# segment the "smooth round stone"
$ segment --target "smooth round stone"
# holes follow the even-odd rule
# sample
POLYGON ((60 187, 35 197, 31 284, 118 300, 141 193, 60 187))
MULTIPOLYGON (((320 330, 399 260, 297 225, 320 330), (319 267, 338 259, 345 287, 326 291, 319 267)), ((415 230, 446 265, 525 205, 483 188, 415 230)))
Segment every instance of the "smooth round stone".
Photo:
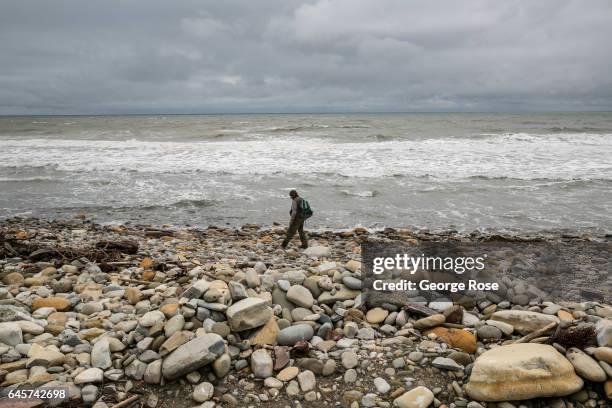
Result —
POLYGON ((414 362, 418 362, 422 360, 424 358, 424 354, 421 352, 417 351, 413 351, 408 354, 408 359, 414 362))
POLYGON ((165 319, 165 315, 160 311, 156 310, 152 311, 146 313, 140 318, 138 322, 141 326, 146 327, 150 327, 163 322, 165 319))
POLYGON ((376 406, 376 402, 378 398, 377 394, 372 393, 368 393, 362 397, 361 404, 363 407, 368 408, 376 406))
POLYGON ((357 334, 357 338, 363 340, 372 340, 375 338, 376 332, 373 328, 369 327, 364 327, 360 329, 359 330, 357 334))
POLYGON ((283 387, 283 382, 273 377, 269 377, 264 380, 264 386, 271 388, 279 389, 283 387))
POLYGON ((572 364, 577 374, 586 379, 593 382, 603 382, 607 380, 607 375, 601 366, 591 357, 577 348, 570 348, 566 355, 569 360, 572 364))
POLYGON ((261 280, 259 274, 253 269, 246 271, 246 275, 245 277, 247 285, 250 288, 255 288, 261 285, 261 280))
POLYGON ((427 408, 432 403, 434 399, 434 395, 432 391, 425 387, 419 386, 403 394, 399 397, 394 400, 393 405, 399 408, 427 408))
POLYGON ((610 347, 599 347, 594 350, 593 356, 598 360, 603 361, 604 361, 609 364, 612 364, 612 348, 610 347))
POLYGON ((313 294, 306 288, 300 285, 294 285, 289 288, 286 295, 288 300, 298 306, 306 308, 311 308, 314 302, 313 294))
POLYGON ((324 364, 321 373, 324 376, 328 376, 333 374, 336 370, 336 364, 335 360, 331 359, 328 359, 324 364))
POLYGON ((74 384, 97 383, 103 381, 103 371, 98 368, 90 368, 83 371, 76 376, 74 380, 74 384))
POLYGON ((212 398, 214 391, 214 387, 211 383, 207 382, 202 382, 195 387, 193 393, 193 399, 198 402, 204 402, 209 400, 212 398))
POLYGON ((351 369, 346 370, 345 374, 344 375, 344 382, 347 383, 352 383, 356 381, 357 379, 357 374, 356 370, 351 368, 351 369))
POLYGON ((362 289, 362 281, 354 277, 350 276, 346 276, 343 278, 343 282, 348 289, 358 290, 362 289))
POLYGON ((442 314, 436 314, 431 316, 430 316, 417 320, 414 325, 415 328, 420 330, 435 327, 440 325, 445 322, 445 316, 442 314))
POLYGON ((82 388, 81 393, 81 397, 83 401, 84 402, 90 404, 94 402, 97 398, 98 392, 98 387, 97 387, 93 385, 87 385, 82 388))
POLYGON ((185 324, 185 319, 182 314, 177 314, 169 319, 166 323, 164 327, 164 332, 167 338, 176 332, 182 330, 185 324))
POLYGON ((374 324, 380 323, 384 321, 387 316, 389 315, 389 311, 386 310, 379 307, 378 307, 368 311, 366 315, 366 319, 369 323, 374 324))
POLYGON ((295 321, 301 321, 305 320, 306 317, 312 315, 312 310, 301 307, 295 307, 291 312, 291 318, 295 321))
POLYGON ((373 380, 374 384, 374 385, 379 393, 384 394, 385 394, 390 391, 391 387, 388 383, 387 381, 380 377, 378 377, 373 380))
POLYGON ((501 330, 503 334, 507 335, 508 336, 512 334, 514 330, 514 327, 510 324, 495 320, 490 320, 486 321, 487 325, 495 327, 501 330))
POLYGON ((501 339, 502 335, 502 331, 498 328, 493 326, 488 325, 484 325, 477 329, 477 335, 479 339, 490 340, 496 340, 501 339))
POLYGON ((521 334, 525 335, 542 328, 551 323, 555 322, 559 323, 559 318, 555 316, 536 312, 519 310, 504 310, 502 311, 498 311, 492 314, 491 319, 504 322, 513 326, 515 330, 521 334))
POLYGON ((299 371, 298 367, 291 366, 293 367, 289 367, 285 368, 278 373, 276 377, 278 380, 286 382, 291 380, 298 376, 299 371))
POLYGON ((297 324, 299 325, 294 325, 281 330, 278 334, 277 341, 279 345, 290 346, 294 345, 299 341, 304 340, 308 341, 312 338, 314 334, 314 330, 310 325, 306 324, 297 324))
POLYGON ((358 357, 356 353, 352 351, 346 351, 342 353, 341 358, 342 364, 346 369, 350 369, 356 367, 358 364, 358 357))
POLYGON ((277 283, 278 287, 285 292, 287 292, 289 289, 291 285, 289 281, 285 280, 278 280, 277 283))

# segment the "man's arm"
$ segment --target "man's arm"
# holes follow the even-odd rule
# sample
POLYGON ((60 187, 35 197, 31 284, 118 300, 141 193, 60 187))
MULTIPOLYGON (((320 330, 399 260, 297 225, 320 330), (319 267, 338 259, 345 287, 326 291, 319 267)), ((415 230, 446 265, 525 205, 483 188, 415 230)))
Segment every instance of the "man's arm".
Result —
POLYGON ((290 214, 291 214, 290 223, 292 223, 294 222, 298 212, 298 204, 299 198, 292 200, 292 204, 290 214))

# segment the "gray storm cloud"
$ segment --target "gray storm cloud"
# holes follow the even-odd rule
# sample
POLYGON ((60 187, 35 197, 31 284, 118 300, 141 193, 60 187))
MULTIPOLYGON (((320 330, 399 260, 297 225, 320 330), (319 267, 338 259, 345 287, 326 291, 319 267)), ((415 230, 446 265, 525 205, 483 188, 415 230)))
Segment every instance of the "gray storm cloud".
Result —
POLYGON ((399 111, 582 110, 612 110, 612 56, 608 47, 612 32, 612 3, 606 0, 481 1, 329 0, 297 1, 160 1, 156 0, 108 1, 20 1, 5 0, 0 7, 0 114, 59 113, 141 113, 399 111))

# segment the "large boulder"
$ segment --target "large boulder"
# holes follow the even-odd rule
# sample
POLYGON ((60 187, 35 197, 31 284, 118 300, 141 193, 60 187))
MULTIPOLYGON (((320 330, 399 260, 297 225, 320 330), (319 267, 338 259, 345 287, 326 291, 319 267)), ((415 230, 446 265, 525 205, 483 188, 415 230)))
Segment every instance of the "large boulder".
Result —
POLYGON ((498 311, 492 314, 491 319, 507 323, 513 326, 518 333, 525 335, 542 328, 553 322, 559 322, 559 317, 536 312, 519 310, 501 310, 503 311, 498 311))
POLYGON ((250 297, 239 301, 234 304, 227 309, 226 314, 231 330, 238 332, 248 330, 261 326, 267 323, 273 315, 273 312, 264 299, 254 297, 250 297))
POLYGON ((576 392, 582 388, 583 380, 577 376, 571 363, 552 346, 534 343, 520 343, 501 346, 487 351, 477 358, 474 364, 469 381, 466 387, 467 394, 474 400, 483 401, 505 401, 524 400, 543 397, 555 397, 566 396, 576 392))
POLYGON ((198 337, 182 345, 172 352, 162 363, 162 373, 165 378, 169 380, 178 378, 188 373, 196 370, 206 365, 211 363, 224 353, 224 342, 222 337, 216 334, 210 333, 198 337))

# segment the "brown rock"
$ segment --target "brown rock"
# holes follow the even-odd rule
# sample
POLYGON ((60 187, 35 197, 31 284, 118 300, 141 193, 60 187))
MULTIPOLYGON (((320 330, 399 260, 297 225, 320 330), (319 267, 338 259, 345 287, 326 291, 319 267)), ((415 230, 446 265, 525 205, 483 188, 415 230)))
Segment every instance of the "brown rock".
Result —
POLYGON ((280 331, 275 317, 272 317, 269 321, 250 338, 251 345, 277 345, 277 338, 279 331, 280 331))
POLYGON ((166 319, 168 319, 177 314, 178 309, 180 304, 176 303, 170 303, 168 304, 162 305, 159 310, 165 315, 166 319))
POLYGON ((156 274, 155 271, 153 271, 147 270, 149 271, 144 271, 142 274, 142 280, 147 281, 152 281, 155 277, 156 274))
POLYGON ((67 321, 67 317, 65 313, 61 312, 53 312, 47 316, 47 320, 48 324, 52 325, 56 325, 64 327, 67 321))
POLYGON ((150 257, 146 257, 141 261, 139 266, 144 269, 148 269, 152 267, 153 267, 154 263, 152 259, 150 257))
POLYGON ((57 273, 57 269, 54 267, 46 267, 39 273, 43 276, 51 276, 56 274, 57 273))
POLYGON ((612 380, 609 380, 604 383, 604 389, 606 396, 607 399, 611 400, 612 398, 612 380))
POLYGON ((90 341, 103 334, 107 333, 107 330, 102 329, 98 328, 89 328, 91 329, 81 330, 78 335, 81 339, 90 341))
POLYGON ((523 400, 544 397, 557 397, 569 395, 578 391, 583 387, 583 380, 577 376, 571 363, 552 346, 533 343, 503 345, 487 351, 477 358, 474 364, 466 391, 471 398, 480 401, 506 401, 523 400))
POLYGON ((14 399, 5 398, 7 399, 0 399, 0 408, 35 408, 42 407, 46 404, 44 400, 35 398, 14 399))
POLYGON ((559 318, 555 316, 536 312, 519 310, 503 310, 501 311, 497 311, 491 315, 491 319, 501 321, 512 325, 518 333, 525 335, 542 328, 553 322, 559 322, 559 318))
POLYGON ((277 346, 278 347, 274 347, 274 370, 279 370, 283 368, 288 364, 289 360, 289 355, 285 349, 283 347, 277 346))
POLYGON ((43 307, 52 307, 59 311, 66 311, 70 309, 71 304, 69 300, 65 298, 57 297, 50 297, 48 298, 38 298, 33 301, 32 306, 32 310, 36 310, 43 307))
POLYGON ((346 313, 344 317, 345 322, 353 321, 358 323, 362 322, 365 318, 365 317, 362 311, 358 309, 352 308, 354 309, 349 309, 346 313))
POLYGON ((366 319, 369 323, 374 324, 382 323, 389 314, 388 311, 379 307, 377 307, 368 311, 366 315, 366 319))
POLYGON ((593 356, 598 360, 603 361, 604 361, 609 364, 612 364, 612 347, 599 347, 594 350, 593 356))
POLYGON ((574 320, 573 315, 570 313, 564 310, 559 310, 557 313, 557 315, 561 321, 568 322, 570 322, 574 320))
POLYGON ((47 280, 47 278, 39 277, 30 277, 25 279, 24 278, 23 284, 24 286, 29 287, 43 286, 47 280))
POLYGON ((7 285, 14 285, 23 283, 24 279, 24 277, 18 272, 14 272, 7 274, 3 279, 3 283, 7 285))
POLYGON ((476 341, 476 336, 473 334, 465 330, 441 327, 437 327, 427 331, 423 334, 427 335, 434 332, 440 339, 454 348, 458 348, 468 353, 475 353, 477 348, 476 341))
POLYGON ((299 371, 298 367, 287 367, 278 373, 276 377, 278 380, 286 382, 291 380, 297 376, 299 372, 299 371))
POLYGON ((445 316, 442 314, 437 314, 429 316, 420 319, 415 322, 414 325, 415 328, 421 330, 430 328, 438 326, 445 322, 445 316))
POLYGON ((130 303, 130 304, 134 305, 140 301, 142 297, 141 291, 138 288, 134 287, 128 287, 126 288, 125 289, 124 296, 130 303))
POLYGON ((444 316, 445 316, 445 321, 449 323, 461 324, 462 323, 463 313, 463 307, 462 307, 458 305, 454 305, 442 311, 444 316))

